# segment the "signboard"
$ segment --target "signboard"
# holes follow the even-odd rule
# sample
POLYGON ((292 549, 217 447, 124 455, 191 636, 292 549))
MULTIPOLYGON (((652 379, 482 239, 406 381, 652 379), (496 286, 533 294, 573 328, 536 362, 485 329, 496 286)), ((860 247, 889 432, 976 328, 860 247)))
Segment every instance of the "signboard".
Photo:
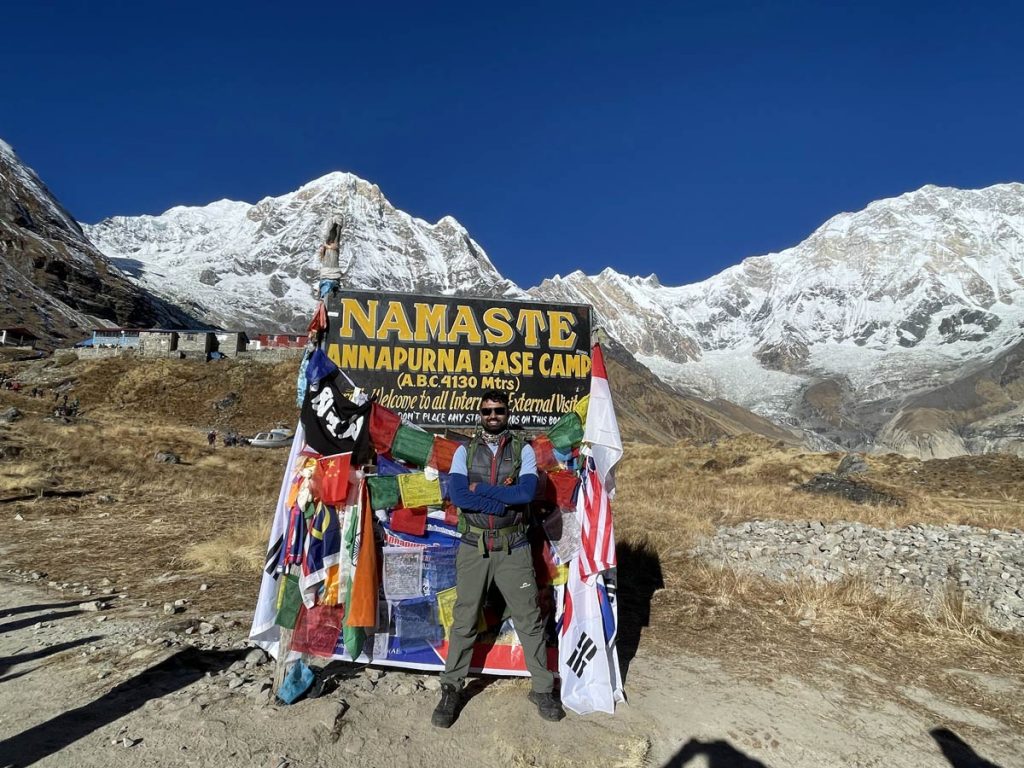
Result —
POLYGON ((488 389, 502 390, 510 397, 510 425, 540 428, 554 423, 590 391, 591 316, 589 306, 476 298, 441 297, 399 293, 343 291, 327 299, 328 329, 324 344, 328 356, 359 386, 373 394, 380 405, 406 415, 412 422, 428 426, 463 427, 478 424, 479 392, 488 389))

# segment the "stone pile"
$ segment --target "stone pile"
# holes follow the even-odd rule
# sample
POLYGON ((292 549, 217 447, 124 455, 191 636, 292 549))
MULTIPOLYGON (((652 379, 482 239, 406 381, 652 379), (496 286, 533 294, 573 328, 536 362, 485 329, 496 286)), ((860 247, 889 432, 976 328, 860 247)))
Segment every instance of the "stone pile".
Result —
POLYGON ((880 529, 857 523, 755 521, 718 529, 713 538, 703 540, 693 552, 706 560, 777 581, 791 581, 802 578, 818 583, 831 583, 847 577, 861 578, 882 593, 901 590, 921 599, 929 610, 940 604, 949 588, 961 590, 968 604, 979 611, 992 627, 1024 633, 1024 530, 987 530, 966 526, 913 525, 896 529, 880 529))

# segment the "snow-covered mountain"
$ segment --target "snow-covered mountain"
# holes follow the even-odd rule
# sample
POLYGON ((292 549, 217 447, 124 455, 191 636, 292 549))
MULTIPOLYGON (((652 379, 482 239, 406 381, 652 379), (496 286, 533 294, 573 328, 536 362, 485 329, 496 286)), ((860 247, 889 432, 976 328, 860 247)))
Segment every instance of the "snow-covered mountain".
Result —
POLYGON ((143 285, 219 325, 282 330, 305 328, 314 306, 312 287, 317 275, 316 251, 322 242, 326 223, 337 216, 344 222, 341 261, 353 264, 344 282, 351 287, 445 294, 465 293, 486 296, 523 293, 513 283, 504 279, 463 227, 451 216, 431 224, 394 208, 377 186, 350 174, 335 172, 306 184, 297 191, 251 204, 224 200, 201 207, 175 207, 158 216, 114 217, 84 228, 91 239, 106 255, 143 285))
POLYGON ((929 186, 896 198, 873 202, 864 211, 836 215, 795 248, 749 259, 701 283, 678 287, 662 287, 655 277, 628 277, 609 269, 591 277, 579 272, 546 280, 529 293, 548 300, 592 302, 611 335, 620 339, 666 382, 710 396, 720 396, 775 419, 812 428, 847 445, 868 446, 905 395, 939 387, 994 359, 1024 337, 1024 184, 1003 184, 980 190, 962 190, 929 186))
MULTIPOLYGON (((314 257, 328 219, 341 216, 345 223, 343 258, 353 258, 346 285, 359 288, 484 295, 533 296, 542 300, 591 303, 607 332, 665 381, 684 391, 735 402, 771 419, 800 427, 821 446, 875 447, 875 437, 908 433, 896 424, 904 399, 927 392, 962 391, 950 384, 992 364, 1024 337, 1024 184, 1005 184, 974 191, 931 186, 832 218, 799 245, 781 252, 749 258, 698 285, 663 287, 655 276, 626 276, 609 269, 590 277, 582 272, 550 278, 526 292, 502 277, 462 226, 449 216, 432 225, 394 208, 376 186, 349 174, 332 173, 290 193, 251 204, 223 201, 203 207, 175 207, 161 216, 115 217, 84 229, 101 250, 148 288, 219 324, 263 328, 301 328, 313 307, 314 257)), ((962 417, 951 418, 954 430, 967 430, 962 417)), ((1002 419, 988 407, 987 419, 1002 419)))
POLYGON ((131 282, 108 262, 84 234, 79 225, 54 197, 35 173, 20 160, 9 145, 0 140, 0 326, 26 327, 50 345, 63 337, 77 342, 90 328, 113 324, 188 326, 196 321, 131 282))

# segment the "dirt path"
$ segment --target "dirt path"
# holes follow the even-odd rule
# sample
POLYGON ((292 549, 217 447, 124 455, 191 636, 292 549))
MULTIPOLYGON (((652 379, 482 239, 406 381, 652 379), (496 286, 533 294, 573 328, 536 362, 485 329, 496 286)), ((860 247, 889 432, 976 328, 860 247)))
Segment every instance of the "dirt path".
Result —
MULTIPOLYGON (((246 616, 217 615, 218 632, 210 635, 185 634, 181 627, 197 627, 189 611, 170 618, 127 597, 100 612, 80 610, 78 600, 9 575, 0 577, 0 766, 268 766, 433 766, 460 759, 475 765, 550 766, 671 766, 817 768, 824 766, 1015 767, 1024 765, 1024 740, 1001 723, 963 705, 937 698, 924 690, 902 692, 891 700, 863 697, 854 687, 822 675, 816 688, 789 677, 755 685, 707 660, 683 655, 663 659, 646 653, 643 643, 629 670, 625 686, 631 702, 614 716, 570 716, 559 725, 541 722, 525 698, 528 684, 522 680, 482 680, 455 726, 447 733, 430 727, 429 716, 436 699, 436 676, 343 666, 338 688, 322 698, 282 708, 271 704, 268 689, 271 665, 255 663, 243 639, 246 616), (945 740, 946 757, 931 731, 940 727, 965 737, 972 747, 945 740)), ((986 684, 1007 687, 1006 696, 1021 695, 1012 681, 993 679, 986 684)))

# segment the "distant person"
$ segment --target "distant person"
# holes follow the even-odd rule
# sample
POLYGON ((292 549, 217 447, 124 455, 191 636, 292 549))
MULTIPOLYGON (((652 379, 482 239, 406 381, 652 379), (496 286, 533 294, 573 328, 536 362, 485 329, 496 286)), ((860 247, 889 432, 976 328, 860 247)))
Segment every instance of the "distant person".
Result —
POLYGON ((216 443, 217 433, 215 430, 210 430, 207 435, 208 443, 210 447, 214 447, 216 443))

